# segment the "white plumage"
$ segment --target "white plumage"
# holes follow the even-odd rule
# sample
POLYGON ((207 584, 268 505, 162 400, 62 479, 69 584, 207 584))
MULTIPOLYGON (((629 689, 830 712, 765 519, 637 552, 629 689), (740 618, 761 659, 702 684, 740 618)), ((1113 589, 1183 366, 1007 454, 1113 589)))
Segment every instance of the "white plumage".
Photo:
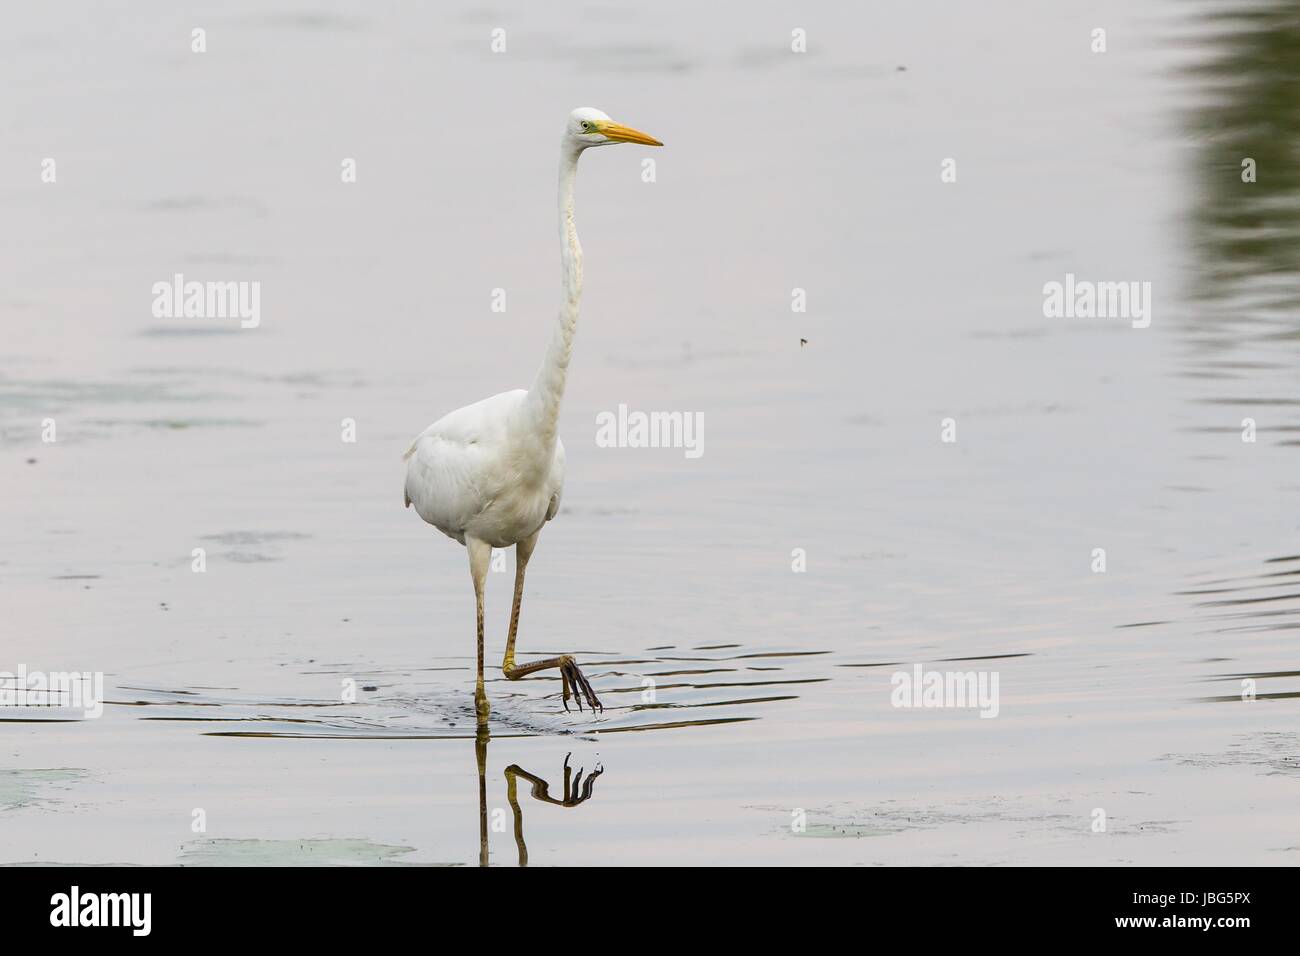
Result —
POLYGON ((601 705, 592 687, 570 654, 515 666, 514 653, 525 571, 543 525, 558 513, 565 474, 565 452, 558 436, 558 422, 575 332, 582 285, 582 254, 574 220, 574 188, 579 157, 587 148, 621 142, 660 146, 659 140, 615 122, 598 109, 582 108, 570 114, 561 143, 559 178, 559 220, 564 298, 542 364, 530 389, 504 392, 449 413, 425 429, 408 448, 404 499, 424 520, 467 547, 477 606, 477 677, 475 700, 479 728, 486 728, 490 710, 484 686, 484 586, 492 548, 516 547, 515 592, 502 672, 510 681, 547 668, 559 669, 565 710, 571 694, 597 711, 601 705))
POLYGON ((412 505, 421 518, 464 545, 467 534, 495 548, 509 547, 534 534, 557 513, 564 481, 565 453, 558 436, 550 449, 538 440, 539 428, 527 404, 528 391, 519 389, 499 394, 449 413, 420 433, 407 452, 406 505, 412 505))

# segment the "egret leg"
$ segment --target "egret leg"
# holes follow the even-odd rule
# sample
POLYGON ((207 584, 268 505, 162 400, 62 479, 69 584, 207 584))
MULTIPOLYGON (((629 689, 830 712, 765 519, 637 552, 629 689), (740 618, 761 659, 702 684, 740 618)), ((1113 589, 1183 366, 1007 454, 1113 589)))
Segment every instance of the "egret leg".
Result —
POLYGON ((515 644, 520 613, 526 568, 537 542, 540 531, 516 544, 516 565, 515 588, 509 629, 502 669, 505 676, 513 681, 535 672, 558 667, 561 676, 563 705, 567 712, 570 696, 574 697, 581 711, 584 699, 593 712, 603 709, 593 689, 570 654, 521 665, 515 665, 515 644))
POLYGON ((491 547, 486 542, 470 537, 465 537, 476 597, 477 615, 477 649, 475 703, 477 722, 480 727, 487 727, 490 709, 484 685, 484 594, 486 577, 491 557, 491 547))

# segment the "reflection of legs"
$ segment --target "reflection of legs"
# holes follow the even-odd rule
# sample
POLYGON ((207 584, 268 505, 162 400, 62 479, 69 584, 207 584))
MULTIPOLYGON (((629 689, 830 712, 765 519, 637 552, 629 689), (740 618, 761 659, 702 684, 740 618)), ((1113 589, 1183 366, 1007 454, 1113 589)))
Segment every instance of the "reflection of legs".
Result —
POLYGON ((491 548, 486 542, 470 537, 465 537, 476 598, 477 640, 477 667, 476 674, 475 707, 478 726, 483 729, 487 725, 490 709, 484 686, 484 593, 486 576, 491 556, 491 548))
POLYGON ((595 779, 604 771, 600 765, 583 781, 583 769, 579 768, 576 778, 571 779, 569 760, 570 754, 566 754, 564 765, 564 800, 557 800, 549 795, 549 785, 545 780, 524 770, 516 764, 505 768, 508 801, 512 810, 514 821, 514 834, 519 856, 519 864, 522 868, 528 865, 528 853, 524 838, 522 813, 517 794, 517 778, 522 777, 532 784, 531 796, 539 801, 566 807, 574 807, 591 798, 595 779))
POLYGON ((511 794, 514 793, 515 777, 523 777, 532 784, 531 796, 539 801, 566 807, 574 807, 592 798, 595 779, 603 773, 603 767, 598 764, 595 770, 583 781, 584 770, 579 768, 576 778, 572 778, 572 772, 568 762, 571 754, 566 754, 563 770, 564 774, 564 796, 561 801, 549 795, 549 785, 547 781, 522 769, 517 765, 512 765, 505 770, 511 794))
POLYGON ((486 728, 481 728, 476 736, 475 750, 478 770, 480 848, 479 866, 484 867, 489 866, 488 828, 486 798, 486 782, 485 778, 488 735, 486 728))
POLYGON ((520 612, 526 567, 537 542, 539 531, 516 545, 516 573, 514 597, 505 654, 502 667, 504 675, 511 680, 517 680, 531 673, 552 668, 559 668, 561 677, 563 705, 567 711, 570 695, 574 696, 581 711, 584 698, 593 711, 603 709, 590 684, 578 667, 572 655, 565 655, 516 666, 514 659, 515 643, 520 612))
POLYGON ((512 810, 514 821, 514 836, 518 850, 519 867, 524 867, 528 866, 528 853, 523 834, 523 825, 522 814, 517 795, 517 768, 513 765, 505 770, 508 801, 512 810))

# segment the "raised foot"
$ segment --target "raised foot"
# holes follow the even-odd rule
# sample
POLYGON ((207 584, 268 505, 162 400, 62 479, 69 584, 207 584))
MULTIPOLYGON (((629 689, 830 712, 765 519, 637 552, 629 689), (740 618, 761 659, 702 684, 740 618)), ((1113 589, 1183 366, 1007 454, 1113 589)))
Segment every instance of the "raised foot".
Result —
POLYGON ((603 707, 589 682, 582 673, 573 657, 569 655, 563 655, 560 659, 560 668, 563 692, 563 702, 565 710, 569 710, 568 703, 570 696, 574 697, 581 712, 584 698, 593 712, 603 711, 603 707))

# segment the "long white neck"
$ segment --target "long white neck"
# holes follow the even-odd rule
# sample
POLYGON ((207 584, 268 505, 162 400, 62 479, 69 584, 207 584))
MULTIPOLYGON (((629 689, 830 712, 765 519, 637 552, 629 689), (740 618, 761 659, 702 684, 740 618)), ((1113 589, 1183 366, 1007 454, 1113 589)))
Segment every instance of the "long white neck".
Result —
POLYGON ((528 405, 538 437, 548 450, 554 445, 578 315, 582 286, 582 254, 574 219, 574 192, 578 161, 581 151, 566 142, 562 147, 559 174, 558 196, 563 298, 557 318, 542 364, 528 393, 528 405))

